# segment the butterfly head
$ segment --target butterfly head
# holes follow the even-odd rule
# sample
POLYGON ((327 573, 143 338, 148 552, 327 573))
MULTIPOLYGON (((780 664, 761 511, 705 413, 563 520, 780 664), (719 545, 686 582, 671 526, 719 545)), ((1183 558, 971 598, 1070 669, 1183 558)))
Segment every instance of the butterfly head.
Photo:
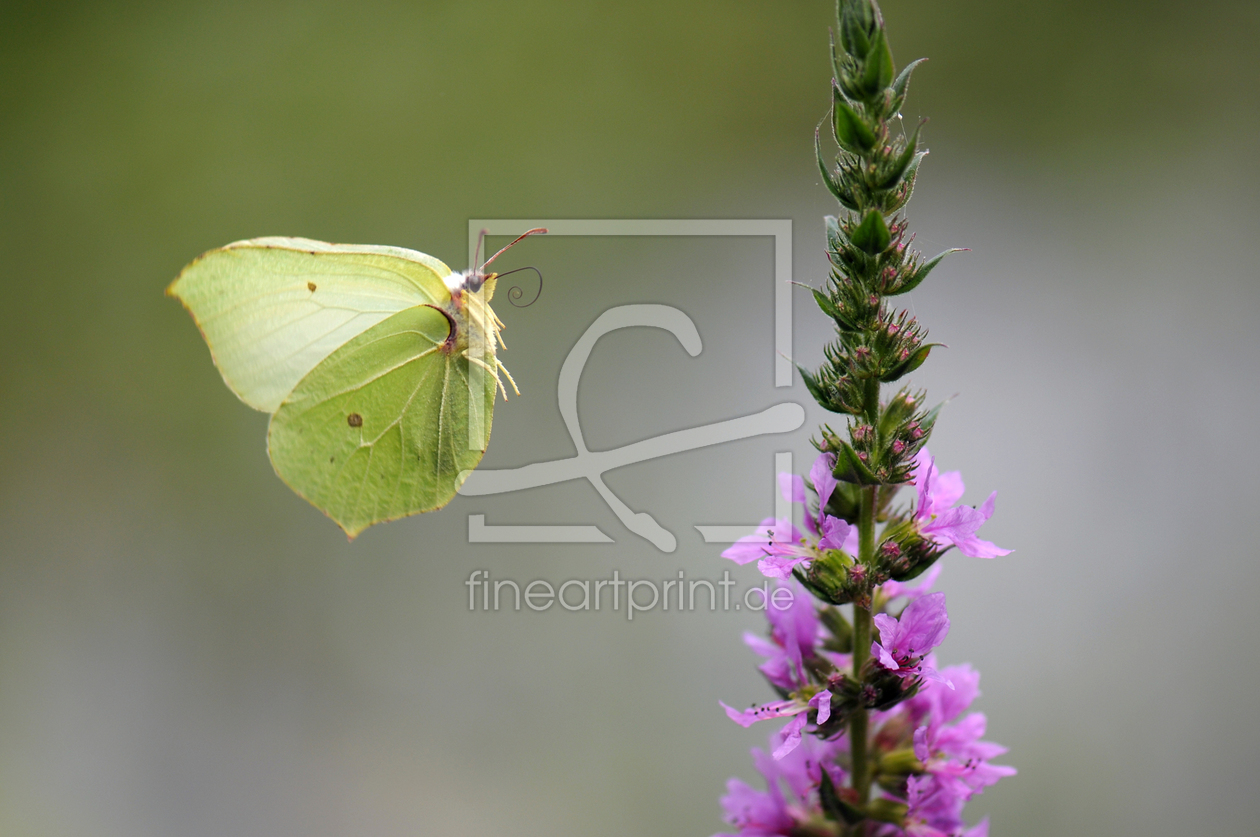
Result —
POLYGON ((493 295, 498 273, 486 273, 480 270, 467 270, 469 271, 453 272, 443 279, 457 308, 464 308, 466 294, 476 294, 484 290, 484 301, 489 302, 493 295))

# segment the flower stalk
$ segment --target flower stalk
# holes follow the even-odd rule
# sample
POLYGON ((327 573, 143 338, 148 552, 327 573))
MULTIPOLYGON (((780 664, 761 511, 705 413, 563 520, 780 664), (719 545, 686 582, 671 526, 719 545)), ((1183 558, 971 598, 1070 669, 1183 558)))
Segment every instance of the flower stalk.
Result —
POLYGON ((815 443, 820 453, 807 476, 779 475, 785 498, 805 506, 805 534, 788 520, 770 519, 722 554, 740 564, 755 561, 761 572, 793 592, 789 608, 766 607, 771 637, 745 639, 766 660, 760 669, 781 700, 727 715, 745 726, 770 717, 792 718, 771 740, 771 756, 754 750, 756 765, 768 782, 764 793, 732 779, 722 805, 743 837, 810 834, 855 837, 988 837, 987 820, 968 829, 962 817, 964 803, 1014 769, 988 762, 1005 748, 978 739, 984 733, 984 715, 962 713, 978 693, 978 675, 965 665, 938 670, 933 652, 950 629, 944 594, 930 590, 940 570, 939 558, 952 548, 970 557, 992 558, 1009 553, 975 534, 994 512, 994 494, 979 509, 959 504, 965 489, 958 472, 940 473, 926 447, 940 408, 925 409, 925 393, 897 383, 924 363, 935 346, 915 318, 893 304, 895 297, 918 287, 949 251, 926 260, 913 250, 904 211, 926 152, 920 148, 921 124, 906 132, 900 114, 917 60, 897 73, 882 17, 874 0, 839 0, 831 51, 833 78, 828 133, 835 150, 826 153, 820 130, 815 135, 817 160, 825 185, 842 206, 839 215, 825 219, 829 275, 813 299, 837 327, 818 370, 798 369, 817 403, 846 420, 841 433, 824 424, 815 443), (904 487, 914 488, 912 506, 893 504, 904 487), (851 622, 837 607, 851 604, 851 622))

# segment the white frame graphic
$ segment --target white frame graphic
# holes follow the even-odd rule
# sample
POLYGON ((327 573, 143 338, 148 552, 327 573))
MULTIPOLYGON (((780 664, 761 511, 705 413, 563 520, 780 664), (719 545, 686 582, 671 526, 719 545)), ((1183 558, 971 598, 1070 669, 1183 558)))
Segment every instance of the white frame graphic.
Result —
MULTIPOLYGON (((586 450, 576 412, 576 390, 582 367, 599 337, 618 328, 650 325, 670 331, 693 357, 701 351, 700 337, 688 315, 678 309, 662 305, 624 305, 606 311, 582 336, 566 358, 558 385, 561 411, 578 453, 575 457, 509 469, 472 471, 458 492, 465 496, 485 496, 574 479, 588 479, 626 527, 667 553, 676 550, 676 538, 645 512, 633 512, 602 483, 602 473, 613 468, 728 441, 796 430, 804 423, 804 408, 792 402, 783 402, 756 414, 678 431, 611 450, 593 452, 586 450)), ((750 236, 774 239, 774 386, 780 388, 792 386, 792 220, 783 219, 469 219, 468 226, 469 265, 473 263, 482 229, 489 236, 517 236, 529 229, 545 226, 551 236, 750 236)), ((547 525, 489 525, 484 514, 470 514, 468 536, 471 543, 610 543, 614 540, 595 526, 547 525)), ((751 532, 756 525, 695 525, 706 543, 731 543, 751 532)), ((791 451, 775 453, 775 472, 792 472, 791 451)), ((792 517, 790 504, 775 490, 774 517, 792 517)), ((482 417, 470 415, 470 426, 479 423, 482 417)))

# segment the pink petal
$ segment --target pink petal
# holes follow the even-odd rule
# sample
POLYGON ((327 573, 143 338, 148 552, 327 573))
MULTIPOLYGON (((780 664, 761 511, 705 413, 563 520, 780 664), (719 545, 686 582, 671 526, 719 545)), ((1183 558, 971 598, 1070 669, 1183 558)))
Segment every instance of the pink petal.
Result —
POLYGON ((789 502, 806 504, 806 495, 803 477, 798 475, 781 472, 778 476, 779 487, 783 497, 789 502))
POLYGON ((817 709, 816 724, 820 725, 825 723, 830 716, 831 712, 830 705, 832 697, 831 691, 823 690, 818 693, 809 701, 809 705, 817 709))
POLYGON ((819 499, 819 512, 820 518, 824 512, 830 497, 838 483, 832 473, 835 462, 835 455, 830 453, 823 453, 814 462, 809 475, 811 483, 819 499))
POLYGON ((801 732, 807 720, 806 716, 803 712, 794 718, 779 733, 781 743, 774 750, 772 754, 774 759, 779 760, 797 748, 801 742, 801 732))

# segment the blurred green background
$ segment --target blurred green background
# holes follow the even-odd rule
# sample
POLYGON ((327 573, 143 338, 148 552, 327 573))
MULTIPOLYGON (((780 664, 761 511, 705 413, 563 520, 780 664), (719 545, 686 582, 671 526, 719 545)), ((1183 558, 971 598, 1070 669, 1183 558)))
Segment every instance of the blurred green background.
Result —
MULTIPOLYGON (((353 544, 273 477, 264 449, 265 420, 224 388, 189 317, 161 290, 198 253, 243 237, 282 235, 416 247, 463 268, 468 218, 793 218, 797 281, 822 281, 822 215, 835 209, 814 172, 811 131, 828 106, 827 1, 576 3, 7 3, 0 5, 0 610, 0 835, 707 835, 721 828, 717 800, 729 775, 753 778, 747 751, 770 731, 732 726, 716 705, 770 697, 739 637, 759 619, 732 613, 469 613, 463 582, 474 568, 499 578, 718 577, 725 563, 690 525, 756 520, 768 509, 773 451, 791 449, 806 463, 816 407, 803 430, 644 463, 607 475, 614 491, 679 534, 679 551, 664 556, 626 531, 584 483, 491 498, 459 498, 442 512, 372 529, 353 544), (469 513, 493 523, 596 523, 615 546, 469 545, 469 513)), ((943 579, 955 625, 940 657, 981 668, 990 735, 1021 771, 970 805, 1000 835, 1246 834, 1255 829, 1260 752, 1255 510, 1259 284, 1251 253, 1259 234, 1260 7, 1253 2, 888 0, 884 9, 899 62, 925 55, 905 116, 930 115, 927 158, 909 215, 924 251, 967 246, 906 301, 949 350, 936 353, 915 380, 951 402, 931 445, 944 469, 962 468, 974 503, 999 488, 998 513, 982 534, 1017 552, 993 563, 950 555, 943 579)), ((568 348, 602 310, 631 301, 675 304, 696 319, 706 350, 692 360, 663 332, 622 332, 601 342, 584 374, 580 405, 588 444, 597 449, 747 413, 806 393, 772 387, 770 250, 766 239, 550 239, 521 244, 510 265, 538 264, 548 285, 533 308, 502 307, 510 366, 525 395, 498 406, 487 465, 504 467, 572 454, 555 405, 555 379, 568 348)), ((816 363, 827 324, 797 293, 794 356, 816 363)))

